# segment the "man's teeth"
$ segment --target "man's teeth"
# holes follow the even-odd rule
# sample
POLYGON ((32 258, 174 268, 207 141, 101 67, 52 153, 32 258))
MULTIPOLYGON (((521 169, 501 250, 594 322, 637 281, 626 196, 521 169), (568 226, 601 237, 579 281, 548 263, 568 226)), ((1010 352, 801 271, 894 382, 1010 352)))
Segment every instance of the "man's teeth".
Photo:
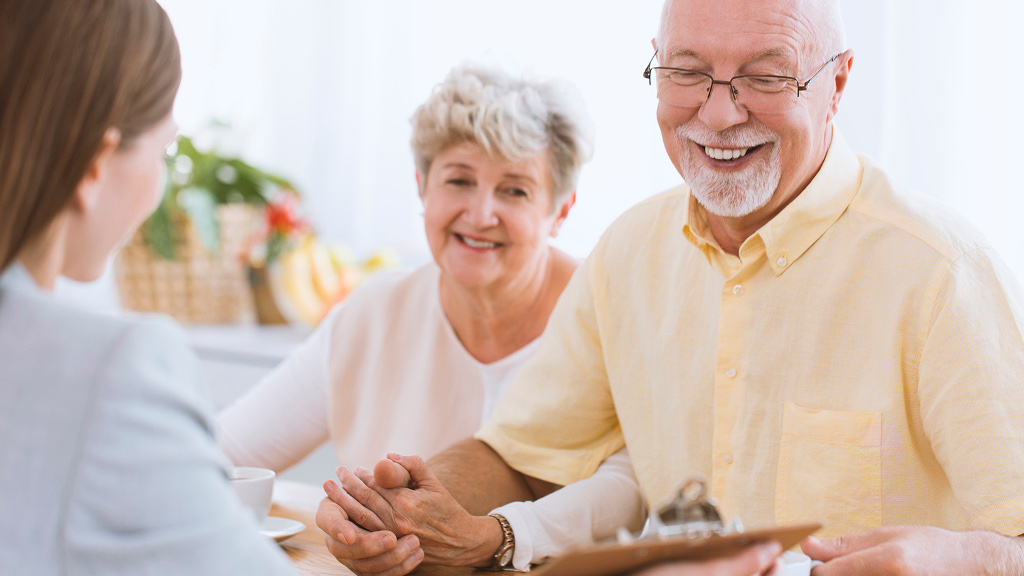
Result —
POLYGON ((713 148, 705 146, 704 149, 706 154, 710 157, 720 160, 731 160, 739 158, 747 154, 750 148, 736 149, 723 149, 713 148))
POLYGON ((497 243, 481 241, 476 241, 464 236, 460 236, 464 243, 471 247, 479 249, 489 249, 498 247, 497 243))

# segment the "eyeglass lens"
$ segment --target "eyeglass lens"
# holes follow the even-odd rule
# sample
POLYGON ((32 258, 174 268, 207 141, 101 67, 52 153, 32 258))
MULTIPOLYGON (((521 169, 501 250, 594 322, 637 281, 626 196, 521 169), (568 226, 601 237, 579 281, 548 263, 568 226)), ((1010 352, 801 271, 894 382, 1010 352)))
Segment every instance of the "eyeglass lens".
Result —
MULTIPOLYGON (((731 86, 717 83, 716 88, 733 91, 731 95, 738 105, 755 112, 781 112, 791 109, 797 102, 797 83, 792 79, 767 76, 743 76, 732 79, 731 86)), ((712 77, 700 73, 662 68, 652 69, 651 86, 659 100, 674 106, 698 108, 709 99, 713 84, 712 77)))

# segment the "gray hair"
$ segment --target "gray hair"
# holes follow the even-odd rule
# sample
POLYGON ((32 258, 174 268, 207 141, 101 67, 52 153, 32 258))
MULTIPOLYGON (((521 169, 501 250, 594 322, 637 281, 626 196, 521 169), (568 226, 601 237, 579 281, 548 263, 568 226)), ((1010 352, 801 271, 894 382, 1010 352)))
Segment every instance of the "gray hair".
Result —
POLYGON ((416 111, 411 120, 413 126, 411 144, 418 173, 425 179, 434 159, 448 147, 468 142, 480 145, 487 153, 513 162, 545 151, 549 154, 552 191, 552 210, 566 196, 575 190, 582 165, 592 157, 594 144, 593 127, 577 90, 567 82, 551 79, 517 78, 498 68, 466 63, 453 68, 445 79, 416 111))

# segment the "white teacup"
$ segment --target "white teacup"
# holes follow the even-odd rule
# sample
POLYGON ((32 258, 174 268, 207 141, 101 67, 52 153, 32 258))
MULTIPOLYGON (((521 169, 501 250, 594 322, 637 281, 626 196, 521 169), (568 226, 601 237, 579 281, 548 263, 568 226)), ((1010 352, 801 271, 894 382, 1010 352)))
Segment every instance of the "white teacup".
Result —
POLYGON ((783 564, 778 576, 809 576, 812 564, 811 558, 801 553, 789 551, 782 553, 783 564))
POLYGON ((271 504, 275 472, 269 469, 254 467, 235 467, 228 470, 230 480, 240 502, 254 514, 257 524, 261 524, 268 515, 271 504))

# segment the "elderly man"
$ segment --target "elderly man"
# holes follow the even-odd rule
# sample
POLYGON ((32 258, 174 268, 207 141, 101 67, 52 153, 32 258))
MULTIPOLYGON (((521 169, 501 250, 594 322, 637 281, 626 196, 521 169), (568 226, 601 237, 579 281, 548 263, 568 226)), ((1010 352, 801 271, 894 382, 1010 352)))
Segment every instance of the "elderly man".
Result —
POLYGON ((803 551, 825 562, 814 574, 1024 574, 1024 490, 1024 346, 1020 287, 978 233, 927 199, 900 190, 870 160, 853 154, 832 123, 852 68, 836 0, 669 0, 648 70, 659 96, 658 118, 667 152, 687 184, 642 202, 614 223, 570 283, 552 316, 536 357, 526 364, 477 438, 452 447, 426 467, 417 458, 393 458, 362 478, 375 492, 344 478, 346 491, 332 492, 356 522, 405 535, 407 546, 366 546, 337 505, 325 499, 320 524, 343 541, 332 542, 338 557, 374 557, 381 567, 424 556, 429 561, 483 565, 500 563, 516 534, 502 533, 502 519, 476 515, 513 500, 530 500, 588 477, 604 459, 626 444, 646 501, 658 503, 687 475, 704 473, 725 515, 739 515, 747 525, 785 524, 814 519, 824 520, 823 539, 805 541, 803 551))

